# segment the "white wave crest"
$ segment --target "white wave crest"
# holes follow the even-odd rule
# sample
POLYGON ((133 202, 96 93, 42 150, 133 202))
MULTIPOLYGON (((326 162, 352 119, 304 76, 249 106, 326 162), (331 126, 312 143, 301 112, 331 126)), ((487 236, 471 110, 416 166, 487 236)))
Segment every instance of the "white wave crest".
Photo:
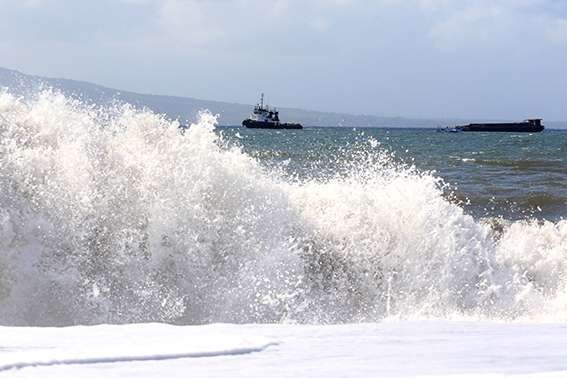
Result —
POLYGON ((222 322, 334 322, 378 320, 388 316, 421 317, 478 316, 502 319, 557 319, 567 315, 565 288, 567 268, 567 223, 513 223, 497 235, 490 226, 477 221, 442 196, 442 182, 430 174, 397 164, 376 149, 354 152, 349 173, 329 180, 293 181, 265 167, 239 149, 229 146, 214 132, 215 117, 202 112, 199 122, 181 134, 179 124, 147 110, 139 110, 125 104, 99 109, 46 90, 32 100, 19 99, 5 92, 0 93, 0 323, 14 325, 97 323, 101 322, 166 321, 185 323, 222 322))

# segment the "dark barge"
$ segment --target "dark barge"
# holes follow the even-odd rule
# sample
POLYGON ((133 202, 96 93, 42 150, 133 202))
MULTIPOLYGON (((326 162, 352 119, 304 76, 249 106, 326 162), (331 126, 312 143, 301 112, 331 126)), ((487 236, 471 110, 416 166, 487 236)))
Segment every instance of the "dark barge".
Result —
POLYGON ((468 125, 458 126, 454 127, 457 131, 470 132, 530 132, 528 133, 540 132, 544 130, 544 126, 542 123, 542 119, 529 119, 523 122, 507 123, 473 123, 468 125))

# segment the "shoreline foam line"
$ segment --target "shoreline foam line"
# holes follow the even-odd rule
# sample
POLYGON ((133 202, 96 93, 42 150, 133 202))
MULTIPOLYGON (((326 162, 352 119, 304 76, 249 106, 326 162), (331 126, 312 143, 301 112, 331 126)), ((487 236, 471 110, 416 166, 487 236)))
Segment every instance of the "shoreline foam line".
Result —
POLYGON ((48 361, 42 361, 16 362, 3 365, 0 365, 0 374, 7 371, 33 367, 40 367, 64 365, 72 365, 95 364, 107 363, 130 362, 169 360, 187 358, 202 358, 250 354, 265 351, 269 346, 274 346, 280 344, 277 342, 269 342, 259 346, 235 348, 223 350, 196 352, 161 354, 156 354, 124 356, 72 358, 68 359, 56 359, 48 361))

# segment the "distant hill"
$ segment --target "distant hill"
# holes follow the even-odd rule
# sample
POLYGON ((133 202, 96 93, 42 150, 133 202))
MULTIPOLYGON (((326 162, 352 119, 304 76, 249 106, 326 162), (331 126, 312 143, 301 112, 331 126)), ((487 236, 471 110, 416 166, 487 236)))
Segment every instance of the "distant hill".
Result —
MULTIPOLYGON (((8 87, 12 93, 25 96, 35 93, 42 87, 51 87, 59 90, 67 95, 77 97, 87 102, 102 104, 117 100, 129 103, 141 107, 147 107, 158 113, 162 113, 173 119, 178 119, 182 122, 195 120, 198 112, 204 108, 219 116, 219 125, 238 125, 250 114, 252 105, 213 101, 184 97, 144 94, 118 90, 86 82, 66 79, 50 78, 24 74, 20 72, 0 67, 0 87, 8 87)), ((397 117, 384 117, 369 115, 362 115, 322 112, 291 108, 280 107, 283 120, 291 122, 299 122, 307 126, 379 127, 436 127, 468 122, 470 120, 442 119, 416 119, 397 117)), ((567 122, 551 124, 547 122, 547 127, 562 127, 567 128, 567 122)))

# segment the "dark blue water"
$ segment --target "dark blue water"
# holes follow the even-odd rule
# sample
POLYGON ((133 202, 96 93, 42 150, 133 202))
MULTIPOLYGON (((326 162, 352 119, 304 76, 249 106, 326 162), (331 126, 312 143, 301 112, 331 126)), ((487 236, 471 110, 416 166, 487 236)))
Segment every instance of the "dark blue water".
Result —
POLYGON ((292 176, 325 178, 335 175, 343 169, 349 170, 353 162, 353 153, 374 148, 391 153, 395 161, 412 165, 422 171, 434 171, 450 188, 446 190, 448 198, 461 204, 468 212, 476 217, 500 217, 511 220, 526 219, 545 219, 555 221, 566 218, 567 212, 567 131, 548 130, 537 134, 514 133, 438 133, 431 129, 323 128, 308 128, 296 131, 253 130, 242 128, 222 128, 221 131, 231 143, 240 145, 245 151, 271 167, 278 166, 292 176))

